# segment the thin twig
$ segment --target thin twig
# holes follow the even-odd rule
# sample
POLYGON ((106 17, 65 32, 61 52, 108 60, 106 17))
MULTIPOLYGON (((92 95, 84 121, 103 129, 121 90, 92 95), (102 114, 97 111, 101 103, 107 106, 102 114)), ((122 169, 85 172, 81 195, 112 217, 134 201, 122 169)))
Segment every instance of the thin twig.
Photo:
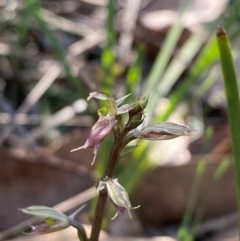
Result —
POLYGON ((76 113, 80 113, 85 111, 87 107, 86 101, 84 100, 76 100, 71 106, 67 106, 63 108, 59 111, 57 112, 48 119, 43 124, 43 126, 34 129, 22 140, 21 144, 25 145, 32 142, 40 137, 50 129, 60 125, 68 121, 73 118, 76 114, 76 113), (77 106, 76 103, 78 103, 79 107, 77 109, 76 106, 77 106))
POLYGON ((68 55, 68 57, 73 57, 82 54, 88 50, 89 50, 95 46, 100 44, 101 43, 105 40, 105 33, 102 31, 97 31, 76 42, 69 46, 67 51, 68 55))
POLYGON ((106 7, 107 3, 107 0, 78 0, 81 2, 85 2, 86 3, 95 5, 101 7, 106 7))
POLYGON ((5 128, 0 137, 0 145, 6 140, 14 129, 15 127, 15 121, 14 123, 15 115, 18 114, 23 113, 27 113, 36 103, 49 87, 57 78, 60 74, 61 72, 61 68, 57 65, 53 65, 39 81, 29 94, 21 105, 16 111, 13 118, 13 122, 12 125, 11 125, 6 128, 5 128))
POLYGON ((55 14, 54 13, 44 9, 42 9, 43 16, 45 21, 47 21, 51 26, 62 30, 68 32, 82 36, 86 36, 94 32, 94 29, 91 29, 91 27, 85 24, 81 23, 76 23, 70 20, 59 16, 55 14))
MULTIPOLYGON (((40 125, 45 122, 47 121, 47 119, 45 115, 27 114, 16 114, 14 120, 16 125, 40 125)), ((67 126, 91 126, 93 122, 92 118, 89 116, 84 116, 80 115, 82 116, 76 116, 62 124, 60 125, 67 126)), ((0 113, 0 124, 8 124, 13 122, 13 119, 11 114, 7 113, 0 113)), ((25 134, 26 136, 26 132, 24 132, 25 134)), ((1 98, 0 101, 1 103, 1 98)))

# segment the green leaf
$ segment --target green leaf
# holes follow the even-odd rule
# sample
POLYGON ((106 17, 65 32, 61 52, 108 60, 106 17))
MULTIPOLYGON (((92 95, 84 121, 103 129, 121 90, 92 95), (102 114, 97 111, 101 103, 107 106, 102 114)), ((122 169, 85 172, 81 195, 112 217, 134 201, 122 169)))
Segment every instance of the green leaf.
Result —
POLYGON ((225 32, 222 28, 217 28, 217 40, 223 76, 225 91, 227 102, 227 106, 228 118, 230 126, 231 137, 232 141, 235 169, 236 182, 237 194, 238 211, 239 221, 239 230, 240 228, 240 147, 239 149, 240 143, 240 110, 239 89, 233 59, 230 45, 227 34, 225 32))

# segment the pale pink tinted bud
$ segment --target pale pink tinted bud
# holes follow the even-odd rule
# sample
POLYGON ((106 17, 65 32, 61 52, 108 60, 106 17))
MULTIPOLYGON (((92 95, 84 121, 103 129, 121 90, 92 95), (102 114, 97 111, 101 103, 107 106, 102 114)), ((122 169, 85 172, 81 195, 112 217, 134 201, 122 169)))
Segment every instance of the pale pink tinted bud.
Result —
POLYGON ((108 177, 105 177, 104 180, 99 182, 99 185, 97 189, 98 192, 106 188, 108 195, 108 196, 116 208, 117 209, 117 213, 116 214, 112 219, 114 219, 117 217, 118 213, 121 213, 123 216, 127 210, 128 213, 130 218, 132 218, 130 211, 131 209, 135 209, 139 207, 140 206, 135 207, 131 207, 131 203, 130 203, 128 194, 124 188, 123 186, 118 183, 117 179, 112 179, 108 177))
POLYGON ((89 147, 93 148, 100 145, 101 143, 107 136, 111 131, 116 124, 117 122, 115 119, 115 118, 108 119, 108 118, 100 115, 98 120, 91 129, 90 135, 89 136, 87 140, 87 143, 89 147))
POLYGON ((102 142, 108 135, 116 124, 117 122, 115 118, 116 117, 102 116, 100 115, 98 120, 93 126, 91 129, 89 136, 84 145, 78 148, 71 150, 71 152, 76 151, 81 149, 85 149, 88 147, 90 147, 94 149, 94 156, 92 164, 93 164, 96 158, 97 152, 99 147, 102 142))
POLYGON ((185 126, 169 122, 164 122, 166 123, 160 123, 151 125, 146 127, 141 130, 136 129, 133 131, 133 135, 137 138, 139 138, 149 140, 166 140, 176 138, 176 137, 189 135, 192 130, 187 126, 185 126))
POLYGON ((84 236, 85 232, 85 231, 82 225, 76 221, 74 219, 76 215, 77 214, 83 209, 85 205, 81 207, 75 212, 72 215, 68 216, 50 207, 44 206, 32 206, 25 208, 19 210, 27 214, 32 215, 39 217, 41 217, 45 219, 44 223, 35 226, 31 226, 31 231, 26 233, 27 234, 45 234, 54 232, 62 230, 69 227, 69 226, 73 226, 76 227, 76 223, 77 224, 79 228, 79 232, 81 232, 84 236))
POLYGON ((65 229, 71 225, 71 221, 68 216, 49 207, 43 206, 31 206, 27 208, 19 209, 23 212, 27 214, 33 215, 45 218, 45 223, 34 226, 31 226, 32 229, 30 233, 33 234, 45 234, 54 232, 65 229))

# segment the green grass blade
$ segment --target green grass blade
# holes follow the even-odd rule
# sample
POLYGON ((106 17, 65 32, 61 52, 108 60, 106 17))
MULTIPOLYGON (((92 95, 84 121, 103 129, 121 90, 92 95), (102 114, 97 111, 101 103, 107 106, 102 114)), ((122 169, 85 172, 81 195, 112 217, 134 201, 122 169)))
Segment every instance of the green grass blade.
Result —
POLYGON ((111 94, 112 92, 112 88, 115 82, 114 79, 114 71, 115 57, 114 46, 116 38, 116 35, 114 27, 115 17, 114 19, 115 13, 115 1, 113 0, 108 0, 108 4, 107 8, 108 12, 108 16, 106 21, 106 25, 107 35, 106 44, 101 57, 101 66, 103 70, 104 79, 103 80, 102 91, 111 94))
POLYGON ((136 95, 136 90, 137 90, 142 77, 143 68, 145 53, 145 47, 144 45, 140 45, 137 49, 137 56, 135 61, 129 69, 126 78, 127 83, 126 86, 126 94, 131 93, 133 94, 134 92, 136 95))
MULTIPOLYGON (((108 16, 106 22, 107 37, 104 50, 103 50, 101 58, 101 66, 103 70, 103 81, 101 91, 105 92, 109 94, 112 94, 114 83, 115 83, 114 78, 114 72, 115 56, 114 47, 116 39, 116 35, 114 27, 115 15, 115 3, 117 3, 113 0, 108 0, 108 4, 107 8, 108 12, 108 16)), ((113 139, 111 138, 107 138, 102 144, 100 148, 99 153, 98 155, 101 160, 101 162, 97 162, 96 171, 97 169, 100 176, 101 178, 104 174, 108 162, 109 156, 109 152, 107 151, 112 144, 113 143, 113 139)))
MULTIPOLYGON (((185 213, 180 227, 178 231, 178 240, 183 241, 190 237, 191 237, 190 229, 191 223, 193 216, 194 209, 196 202, 197 197, 201 182, 206 169, 207 161, 205 156, 203 156, 199 161, 197 166, 196 173, 193 184, 192 188, 185 213)), ((212 139, 213 133, 213 129, 212 127, 208 127, 206 131, 203 149, 201 154, 205 154, 210 145, 210 143, 212 139)))
POLYGON ((161 98, 169 94, 170 90, 180 77, 181 75, 196 55, 198 51, 199 51, 205 40, 206 36, 203 32, 202 34, 198 34, 191 36, 180 50, 177 56, 171 61, 164 74, 159 85, 155 87, 155 95, 153 95, 151 99, 147 109, 148 113, 152 114, 155 110, 155 108, 160 98, 161 98))
POLYGON ((170 30, 157 56, 153 66, 149 75, 147 79, 146 84, 144 95, 148 95, 154 91, 156 86, 159 82, 170 59, 182 32, 183 27, 181 23, 181 18, 192 2, 192 0, 186 0, 182 7, 178 16, 178 18, 175 24, 170 30))
MULTIPOLYGON (((217 62, 219 55, 217 47, 217 43, 215 38, 211 38, 206 44, 201 52, 198 57, 196 61, 192 66, 190 72, 183 81, 179 88, 174 91, 170 96, 169 100, 170 102, 166 110, 159 116, 155 117, 156 122, 166 121, 178 105, 185 97, 189 91, 191 87, 195 82, 197 80, 208 72, 213 65, 217 62)), ((126 183, 127 190, 133 190, 134 187, 138 182, 140 175, 138 175, 138 172, 142 174, 149 171, 153 168, 148 162, 147 157, 147 153, 150 143, 146 141, 141 141, 141 145, 135 150, 133 154, 132 165, 135 171, 135 167, 137 172, 134 172, 134 175, 129 173, 129 175, 125 175, 127 181, 131 175, 131 182, 126 183)), ((207 77, 205 82, 200 88, 196 98, 193 100, 195 101, 200 98, 206 88, 212 85, 216 81, 219 74, 214 71, 210 74, 209 78, 207 77)))
POLYGON ((188 92, 193 83, 201 76, 217 61, 218 55, 217 44, 215 38, 212 38, 207 44, 202 51, 195 64, 193 65, 191 70, 189 74, 184 81, 179 87, 169 98, 170 103, 166 110, 161 116, 157 117, 157 121, 164 121, 168 119, 171 114, 188 92))
POLYGON ((238 213, 239 219, 238 226, 240 231, 240 147, 239 149, 240 143, 240 109, 239 90, 237 80, 230 44, 228 38, 226 34, 222 28, 217 28, 217 39, 223 76, 225 91, 227 102, 227 106, 228 118, 230 126, 231 137, 232 141, 234 159, 235 167, 236 183, 237 195, 238 213))
POLYGON ((197 212, 191 224, 190 235, 191 236, 193 236, 194 232, 195 231, 197 227, 203 219, 204 216, 207 210, 207 207, 211 197, 214 193, 215 186, 218 182, 223 176, 226 172, 230 166, 231 162, 227 157, 226 159, 222 160, 214 173, 213 177, 213 181, 208 185, 207 190, 205 190, 205 194, 203 200, 201 204, 198 208, 197 212))
POLYGON ((224 158, 223 162, 222 160, 214 174, 214 181, 216 181, 220 180, 225 173, 228 169, 230 166, 231 162, 230 160, 226 158, 225 160, 224 158))
MULTIPOLYGON (((216 40, 213 38, 204 48, 202 52, 193 66, 191 71, 187 77, 177 90, 170 96, 170 104, 166 110, 161 116, 157 116, 155 119, 156 122, 160 121, 159 122, 167 120, 170 115, 180 102, 187 94, 191 86, 196 80, 198 78, 217 60, 218 54, 216 40)), ((137 148, 133 154, 133 163, 136 160, 137 169, 142 173, 144 173, 144 169, 148 170, 147 161, 148 160, 144 160, 146 157, 147 150, 150 144, 148 141, 142 141, 140 146, 137 148)), ((132 183, 131 186, 135 186, 132 183)))
POLYGON ((202 82, 198 89, 195 92, 192 99, 191 103, 195 103, 199 101, 201 101, 200 100, 204 94, 206 94, 211 88, 219 77, 220 75, 220 68, 219 70, 218 66, 214 66, 209 72, 206 77, 202 82))

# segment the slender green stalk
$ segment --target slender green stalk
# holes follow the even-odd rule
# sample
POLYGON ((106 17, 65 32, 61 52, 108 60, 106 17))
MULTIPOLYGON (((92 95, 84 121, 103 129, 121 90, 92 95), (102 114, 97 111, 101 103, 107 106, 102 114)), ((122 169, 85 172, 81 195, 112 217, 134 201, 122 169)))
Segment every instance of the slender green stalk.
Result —
POLYGON ((108 17, 106 22, 107 34, 106 45, 103 51, 101 58, 101 64, 103 71, 104 75, 103 82, 102 91, 107 93, 111 93, 114 82, 114 73, 115 55, 114 48, 115 40, 116 36, 114 28, 115 5, 115 0, 108 0, 108 4, 107 8, 108 12, 108 17))
POLYGON ((239 90, 237 80, 230 44, 227 36, 224 30, 220 26, 217 30, 217 40, 220 56, 222 70, 224 82, 225 91, 227 102, 227 106, 228 118, 230 126, 231 136, 232 141, 233 151, 235 166, 236 185, 237 193, 238 217, 238 227, 240 231, 240 147, 239 149, 240 143, 240 109, 239 90))
MULTIPOLYGON (((182 241, 191 236, 191 234, 189 230, 191 225, 191 220, 193 216, 195 206, 198 194, 202 179, 206 169, 206 157, 204 156, 199 160, 196 170, 196 173, 193 184, 192 188, 185 213, 180 227, 178 231, 178 239, 182 241)), ((205 136, 204 144, 202 152, 203 155, 206 153, 211 141, 213 134, 213 129, 211 126, 207 128, 205 136)))
POLYGON ((166 110, 165 111, 161 116, 157 117, 157 121, 164 121, 168 119, 171 114, 175 109, 184 97, 185 97, 193 83, 206 71, 210 69, 210 68, 216 61, 218 56, 217 53, 216 41, 215 39, 211 39, 204 48, 197 60, 195 64, 193 65, 189 74, 184 81, 180 86, 169 98, 170 103, 166 110))
POLYGON ((150 104, 148 106, 148 112, 152 114, 152 116, 155 111, 156 106, 158 103, 160 98, 165 97, 163 96, 168 96, 170 91, 181 75, 187 67, 191 63, 203 44, 206 37, 206 33, 202 33, 200 34, 196 34, 189 38, 183 46, 179 51, 177 55, 169 64, 166 68, 161 78, 161 82, 157 85, 155 85, 153 89, 155 93, 156 94, 152 96, 150 104))
POLYGON ((193 235, 196 228, 199 224, 203 218, 206 212, 207 207, 210 199, 213 194, 214 194, 213 190, 215 189, 215 186, 218 182, 223 176, 226 172, 230 166, 231 162, 227 157, 226 159, 222 160, 214 173, 212 182, 209 184, 207 189, 205 193, 204 198, 201 205, 198 209, 196 214, 192 222, 190 231, 190 235, 193 235))
MULTIPOLYGON (((98 238, 101 230, 102 220, 103 222, 104 209, 107 199, 107 192, 100 192, 99 195, 94 215, 90 239, 90 241, 98 241, 98 238)), ((124 131, 121 134, 119 133, 118 137, 115 139, 112 150, 110 154, 108 165, 104 176, 109 176, 107 177, 112 178, 117 162, 118 158, 122 149, 122 145, 121 145, 123 138, 125 135, 124 131)))
POLYGON ((183 29, 182 21, 181 20, 183 15, 186 11, 192 2, 192 0, 186 0, 183 5, 182 5, 176 22, 172 28, 170 30, 161 48, 159 51, 155 61, 147 79, 144 94, 147 95, 155 91, 155 87, 159 84, 159 80, 160 80, 169 61, 176 46, 183 29))
POLYGON ((84 227, 79 223, 73 220, 71 224, 72 226, 76 228, 78 233, 78 237, 80 241, 88 241, 88 240, 84 227))
POLYGON ((138 88, 140 80, 141 81, 143 69, 145 54, 145 47, 144 45, 140 45, 137 49, 137 57, 134 63, 130 67, 126 77, 126 94, 129 93, 135 93, 135 95, 138 88))

